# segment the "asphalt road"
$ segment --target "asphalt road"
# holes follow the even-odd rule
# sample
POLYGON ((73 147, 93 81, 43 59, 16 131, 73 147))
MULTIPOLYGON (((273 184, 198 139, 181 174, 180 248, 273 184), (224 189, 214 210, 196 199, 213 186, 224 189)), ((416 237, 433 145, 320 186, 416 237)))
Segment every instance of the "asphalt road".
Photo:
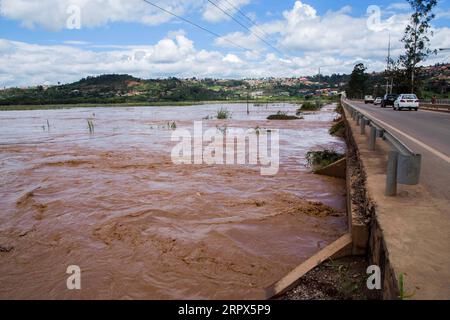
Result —
POLYGON ((414 151, 422 154, 423 159, 421 177, 421 184, 425 186, 432 195, 439 199, 449 201, 450 199, 450 113, 420 110, 418 112, 412 111, 395 111, 391 108, 381 108, 381 107, 354 101, 349 101, 351 104, 379 120, 380 124, 384 123, 392 127, 388 130, 399 138, 409 147, 414 151))

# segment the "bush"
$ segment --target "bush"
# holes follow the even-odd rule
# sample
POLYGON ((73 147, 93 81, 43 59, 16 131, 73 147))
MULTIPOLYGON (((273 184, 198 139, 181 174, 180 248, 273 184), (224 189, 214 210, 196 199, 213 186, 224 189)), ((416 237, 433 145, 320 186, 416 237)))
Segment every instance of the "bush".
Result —
POLYGON ((336 123, 330 128, 329 133, 332 135, 336 136, 341 137, 344 135, 345 129, 345 124, 343 120, 340 120, 340 121, 336 123))
POLYGON ((335 110, 336 113, 342 114, 344 113, 343 111, 343 107, 341 101, 339 100, 337 104, 337 106, 335 110))
POLYGON ((303 119, 300 117, 287 115, 287 113, 285 112, 278 111, 277 114, 273 115, 271 115, 266 119, 271 120, 296 120, 303 119))
POLYGON ((300 107, 297 111, 297 115, 302 113, 304 111, 317 111, 322 107, 322 103, 318 100, 314 101, 316 102, 306 102, 302 104, 301 109, 300 107))
POLYGON ((221 108, 221 109, 217 111, 217 119, 227 119, 231 118, 231 112, 229 111, 225 108, 221 108))
POLYGON ((322 151, 311 151, 307 153, 306 157, 308 162, 310 166, 314 167, 315 170, 326 167, 327 166, 343 158, 344 154, 337 153, 336 151, 332 150, 324 150, 322 151))

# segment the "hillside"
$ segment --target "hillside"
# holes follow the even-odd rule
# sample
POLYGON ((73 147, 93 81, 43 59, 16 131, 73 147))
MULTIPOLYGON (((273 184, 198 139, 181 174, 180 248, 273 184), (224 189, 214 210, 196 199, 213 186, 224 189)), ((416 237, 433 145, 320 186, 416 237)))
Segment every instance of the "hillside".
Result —
MULTIPOLYGON (((41 105, 95 103, 108 104, 158 102, 175 102, 184 101, 189 102, 215 100, 219 101, 232 100, 261 99, 274 99, 281 100, 302 98, 313 95, 335 95, 339 92, 345 90, 350 77, 346 75, 335 74, 330 76, 317 75, 310 77, 275 78, 234 80, 208 79, 181 79, 173 78, 144 80, 129 75, 111 74, 85 78, 73 83, 54 86, 40 86, 28 88, 11 88, 0 90, 0 105, 41 105)), ((448 99, 450 90, 450 63, 427 67, 423 67, 420 72, 423 86, 422 98, 429 98, 435 96, 448 99)), ((384 91, 385 78, 384 73, 372 73, 367 75, 365 94, 383 95, 384 91)))

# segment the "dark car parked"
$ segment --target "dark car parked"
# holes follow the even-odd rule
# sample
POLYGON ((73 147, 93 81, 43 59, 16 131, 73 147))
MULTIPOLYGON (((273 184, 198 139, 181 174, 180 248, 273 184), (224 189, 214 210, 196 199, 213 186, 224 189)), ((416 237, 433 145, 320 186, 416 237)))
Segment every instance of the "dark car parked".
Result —
POLYGON ((393 107, 396 100, 398 96, 397 94, 386 94, 383 98, 381 105, 382 108, 386 108, 387 106, 391 106, 393 107))

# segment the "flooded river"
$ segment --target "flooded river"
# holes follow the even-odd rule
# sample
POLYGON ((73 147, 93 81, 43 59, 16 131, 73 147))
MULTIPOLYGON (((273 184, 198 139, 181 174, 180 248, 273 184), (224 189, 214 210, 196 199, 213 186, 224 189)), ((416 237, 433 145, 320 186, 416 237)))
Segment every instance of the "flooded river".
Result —
POLYGON ((280 169, 276 176, 262 176, 258 167, 247 165, 174 165, 171 159, 171 150, 177 143, 171 141, 172 130, 166 124, 175 120, 177 128, 193 129, 193 122, 214 116, 221 106, 101 108, 0 112, 0 298, 101 299, 264 299, 264 289, 345 232, 345 183, 341 180, 312 174, 305 158, 307 151, 328 148, 344 151, 344 142, 327 134, 335 115, 333 106, 329 106, 316 113, 305 115, 303 120, 285 121, 266 121, 267 116, 278 111, 294 112, 296 107, 292 105, 251 106, 249 116, 244 105, 226 105, 233 115, 230 120, 203 120, 204 127, 280 129, 280 169), (77 264, 81 270, 81 290, 68 290, 66 268, 77 264), (94 131, 89 133, 87 119, 92 119, 94 131))

